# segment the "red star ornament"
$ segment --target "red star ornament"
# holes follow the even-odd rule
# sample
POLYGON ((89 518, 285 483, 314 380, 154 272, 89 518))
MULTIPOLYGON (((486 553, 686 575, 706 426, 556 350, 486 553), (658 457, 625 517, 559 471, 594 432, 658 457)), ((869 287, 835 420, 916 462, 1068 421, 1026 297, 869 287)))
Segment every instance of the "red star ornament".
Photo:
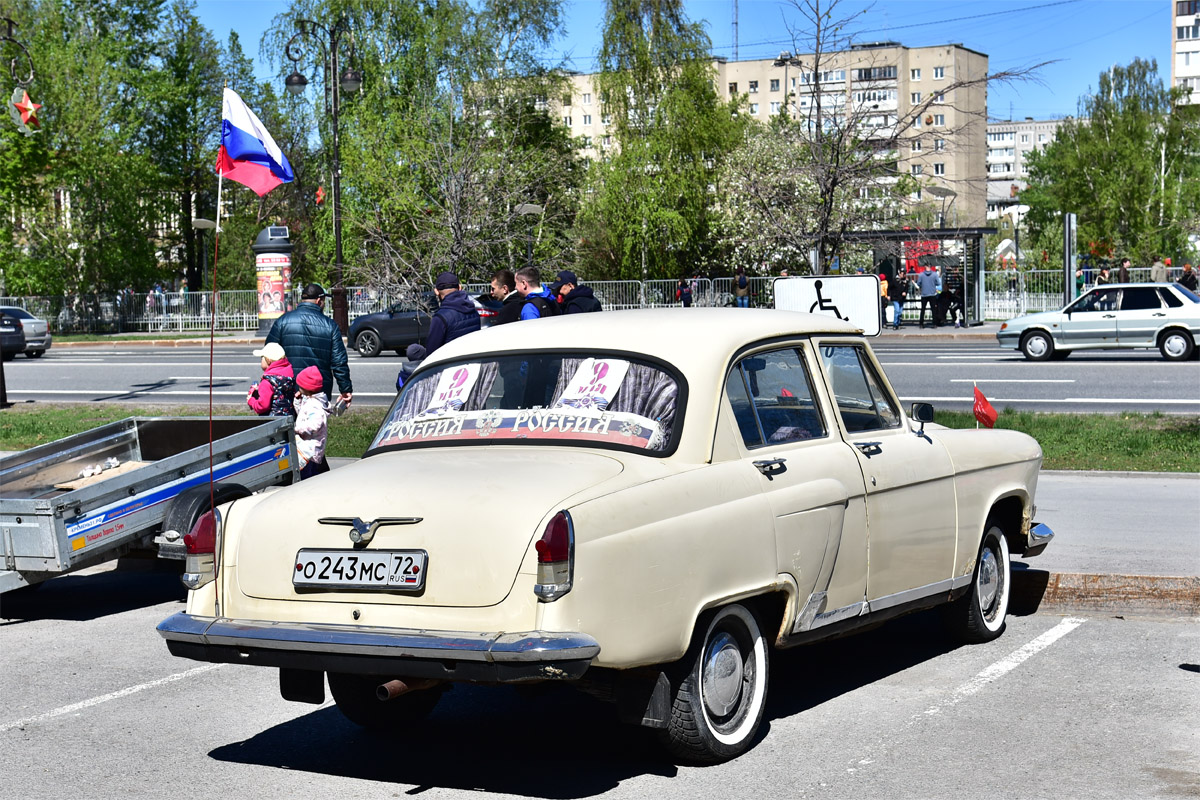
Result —
POLYGON ((40 127, 40 121, 37 117, 37 110, 42 108, 42 104, 33 103, 27 91, 22 91, 22 98, 13 104, 20 114, 21 122, 26 125, 37 128, 40 127))
POLYGON ((320 205, 324 202, 325 196, 325 192, 323 186, 319 186, 316 191, 315 196, 316 204, 320 205))

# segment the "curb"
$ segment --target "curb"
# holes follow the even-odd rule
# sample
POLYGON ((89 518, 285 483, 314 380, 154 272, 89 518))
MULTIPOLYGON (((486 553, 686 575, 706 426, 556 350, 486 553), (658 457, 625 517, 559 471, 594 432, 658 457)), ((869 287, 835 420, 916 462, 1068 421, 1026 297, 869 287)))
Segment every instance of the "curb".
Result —
POLYGON ((1031 614, 1040 610, 1056 610, 1089 612, 1164 613, 1186 616, 1200 616, 1200 577, 1150 576, 1111 574, 1053 573, 1042 570, 1027 569, 1012 571, 1013 588, 1010 606, 1014 612, 1031 614))

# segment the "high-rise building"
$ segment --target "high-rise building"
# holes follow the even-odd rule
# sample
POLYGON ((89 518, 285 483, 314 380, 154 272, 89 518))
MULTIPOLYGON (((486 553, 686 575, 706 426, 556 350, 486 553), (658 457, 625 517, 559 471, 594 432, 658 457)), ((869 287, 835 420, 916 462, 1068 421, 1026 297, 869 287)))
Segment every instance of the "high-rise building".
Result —
POLYGON ((1027 116, 1023 121, 992 121, 987 126, 987 219, 995 219, 1004 208, 1016 203, 1017 194, 1027 186, 1028 171, 1027 160, 1032 151, 1042 149, 1055 139, 1058 130, 1065 120, 1036 120, 1027 116))
POLYGON ((1168 0, 1173 8, 1172 21, 1171 87, 1181 86, 1191 90, 1187 103, 1200 104, 1200 0, 1168 0))
MULTIPOLYGON (((868 139, 895 140, 897 169, 913 176, 943 199, 948 225, 983 226, 986 212, 986 81, 988 56, 956 44, 911 48, 892 42, 857 45, 849 50, 822 54, 819 75, 814 74, 814 55, 785 53, 774 59, 714 62, 716 87, 723 100, 744 95, 747 113, 763 122, 783 112, 798 120, 812 117, 819 100, 824 117, 842 114, 844 119, 853 119, 868 139)), ((558 113, 573 135, 583 137, 587 155, 600 158, 616 143, 608 128, 612 122, 599 100, 591 73, 569 75, 572 88, 558 113)))

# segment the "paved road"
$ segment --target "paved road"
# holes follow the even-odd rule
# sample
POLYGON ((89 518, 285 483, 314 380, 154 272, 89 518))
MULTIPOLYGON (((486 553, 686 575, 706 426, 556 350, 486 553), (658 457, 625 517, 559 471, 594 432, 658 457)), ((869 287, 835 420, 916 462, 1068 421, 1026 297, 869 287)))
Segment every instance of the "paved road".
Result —
POLYGON ((405 736, 378 739, 350 725, 334 707, 297 705, 280 700, 273 670, 199 664, 170 657, 153 626, 181 606, 174 574, 100 570, 55 581, 4 610, 11 619, 0 622, 0 746, 4 761, 0 797, 27 800, 192 797, 282 798, 499 797, 572 798, 873 798, 1086 798, 1098 800, 1193 797, 1200 785, 1200 678, 1195 619, 1036 614, 1011 617, 1004 636, 986 645, 953 648, 941 635, 936 612, 911 616, 858 636, 774 655, 764 737, 749 753, 729 764, 701 769, 676 767, 663 759, 648 732, 619 725, 610 707, 574 691, 519 692, 511 688, 455 687, 426 722, 405 736))
MULTIPOLYGON (((1102 353, 1074 356, 1066 362, 1030 363, 1014 352, 1000 349, 984 334, 973 332, 958 335, 884 335, 873 343, 889 377, 904 402, 928 401, 943 409, 970 410, 974 382, 998 406, 1037 411, 1105 412, 1134 411, 1200 414, 1200 362, 1167 363, 1154 352, 1102 353)), ((207 346, 162 347, 128 344, 116 348, 104 347, 55 347, 39 360, 19 359, 5 364, 11 401, 157 402, 191 404, 209 402, 209 352, 207 346)), ((250 383, 258 378, 259 366, 250 352, 256 345, 247 340, 244 344, 220 344, 215 351, 212 386, 215 402, 240 404, 250 383)), ((406 360, 391 354, 369 360, 351 353, 350 364, 356 389, 355 402, 361 405, 385 405, 394 398, 395 375, 406 360)))

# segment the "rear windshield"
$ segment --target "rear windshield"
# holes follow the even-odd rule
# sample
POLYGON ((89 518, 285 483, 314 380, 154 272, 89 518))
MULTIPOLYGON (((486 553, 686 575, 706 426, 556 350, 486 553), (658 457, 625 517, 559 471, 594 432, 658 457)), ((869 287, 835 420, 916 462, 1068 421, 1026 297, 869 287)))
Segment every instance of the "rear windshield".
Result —
POLYGON ((585 353, 557 354, 544 353, 494 357, 463 363, 449 363, 424 372, 404 386, 367 452, 400 446, 425 446, 449 443, 478 444, 575 443, 664 454, 672 444, 679 421, 680 383, 676 376, 661 366, 627 357, 585 353))

